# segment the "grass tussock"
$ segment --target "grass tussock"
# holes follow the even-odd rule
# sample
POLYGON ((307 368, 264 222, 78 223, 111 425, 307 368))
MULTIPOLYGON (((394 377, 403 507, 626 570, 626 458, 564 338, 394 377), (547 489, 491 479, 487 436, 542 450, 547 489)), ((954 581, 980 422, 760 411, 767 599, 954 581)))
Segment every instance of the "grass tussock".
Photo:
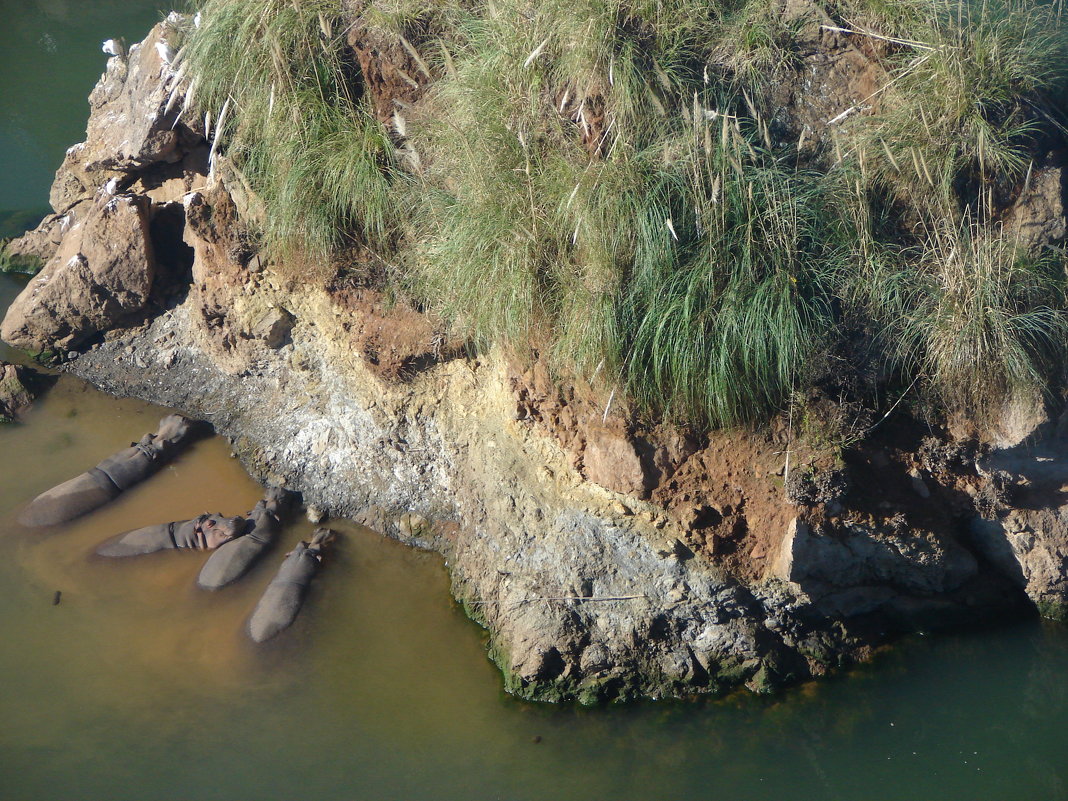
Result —
POLYGON ((621 327, 627 338, 623 361, 630 391, 648 407, 665 406, 679 417, 720 425, 756 420, 784 403, 791 389, 807 377, 809 358, 827 339, 833 323, 830 301, 836 277, 851 253, 850 232, 836 224, 830 190, 817 174, 786 170, 773 157, 748 143, 736 121, 723 116, 717 126, 721 135, 704 140, 713 147, 695 153, 687 175, 664 190, 673 225, 661 240, 656 257, 636 260, 621 303, 621 327))
POLYGON ((1064 313, 1063 260, 1052 255, 1031 256, 1020 252, 1013 241, 965 222, 958 230, 937 232, 923 244, 919 258, 934 263, 924 291, 916 300, 900 343, 906 354, 918 354, 919 361, 946 405, 969 416, 981 418, 995 411, 1006 400, 1043 392, 1052 368, 1062 359, 1068 327, 1064 313))
POLYGON ((244 171, 266 210, 262 233, 269 250, 280 256, 302 253, 323 259, 354 238, 370 245, 382 245, 389 240, 394 222, 389 179, 394 162, 393 147, 354 92, 355 67, 347 61, 340 0, 204 0, 200 5, 201 26, 190 27, 182 52, 191 79, 190 104, 216 122, 215 136, 225 141, 227 152, 244 171))
MULTIPOLYGON (((560 368, 617 379, 646 407, 719 425, 754 419, 778 405, 804 370, 805 357, 827 326, 825 282, 816 275, 833 272, 826 263, 839 234, 828 220, 816 176, 785 168, 766 147, 767 127, 755 120, 740 122, 731 97, 706 72, 734 11, 718 4, 590 2, 578 3, 502 3, 484 17, 470 18, 450 58, 451 74, 436 87, 428 122, 415 137, 417 149, 430 155, 421 211, 415 230, 410 290, 478 342, 498 341, 549 350, 560 368)), ((727 70, 733 80, 742 61, 727 70)))
POLYGON ((1043 124, 1048 98, 1062 94, 1068 75, 1068 27, 1063 23, 1061 6, 1024 0, 926 0, 896 4, 892 14, 881 14, 895 35, 907 37, 891 60, 891 74, 884 91, 874 100, 875 113, 858 119, 855 129, 862 158, 873 174, 871 178, 931 223, 953 217, 963 205, 986 216, 996 207, 994 193, 1007 191, 1027 172, 1035 138, 1043 124))
POLYGON ((865 277, 866 307, 880 325, 885 349, 903 373, 922 377, 942 406, 951 412, 985 423, 992 422, 1007 401, 1017 398, 1032 399, 1047 392, 1050 377, 1064 358, 1068 319, 1065 314, 1064 257, 1057 252, 1028 253, 997 229, 984 229, 974 218, 966 217, 958 226, 934 228, 901 261, 885 264, 865 277))

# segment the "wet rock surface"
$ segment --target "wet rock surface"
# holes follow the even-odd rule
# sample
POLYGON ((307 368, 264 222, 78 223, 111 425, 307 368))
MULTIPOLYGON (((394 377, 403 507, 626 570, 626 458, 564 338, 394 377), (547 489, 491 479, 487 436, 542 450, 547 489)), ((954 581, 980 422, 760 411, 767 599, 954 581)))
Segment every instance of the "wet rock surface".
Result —
POLYGON ((0 362, 0 422, 8 422, 14 419, 19 412, 32 403, 36 394, 32 388, 36 384, 30 371, 26 368, 16 365, 0 362))

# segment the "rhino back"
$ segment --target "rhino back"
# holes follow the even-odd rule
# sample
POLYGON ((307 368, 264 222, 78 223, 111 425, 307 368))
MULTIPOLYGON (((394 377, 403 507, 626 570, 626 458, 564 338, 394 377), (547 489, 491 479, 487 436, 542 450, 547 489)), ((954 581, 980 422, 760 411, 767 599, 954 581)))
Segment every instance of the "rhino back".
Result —
POLYGON ((267 544, 252 539, 245 535, 224 544, 214 551, 204 564, 198 576, 197 583, 201 588, 213 590, 220 589, 243 576, 267 548, 267 544))
POLYGON ((173 549, 175 545, 170 530, 170 524, 160 524, 134 530, 123 534, 104 543, 98 547, 96 553, 101 556, 113 558, 143 555, 167 549, 173 549))

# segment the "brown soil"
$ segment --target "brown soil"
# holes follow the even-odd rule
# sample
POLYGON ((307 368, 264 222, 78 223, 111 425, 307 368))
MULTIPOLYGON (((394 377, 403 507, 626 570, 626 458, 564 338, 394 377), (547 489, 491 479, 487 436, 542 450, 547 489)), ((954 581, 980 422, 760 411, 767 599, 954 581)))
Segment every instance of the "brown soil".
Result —
POLYGON ((392 382, 404 382, 436 363, 459 357, 464 351, 463 342, 454 338, 450 339, 443 327, 402 300, 390 301, 379 291, 365 287, 347 287, 334 285, 330 294, 337 305, 342 329, 350 336, 353 348, 363 356, 370 369, 381 379, 392 382))
POLYGON ((783 484, 786 444, 774 435, 738 430, 711 434, 707 446, 692 456, 663 484, 653 493, 653 501, 668 510, 686 531, 685 543, 694 553, 747 580, 757 580, 763 576, 769 559, 775 555, 791 521, 798 513, 797 507, 787 501, 783 484))
POLYGON ((645 499, 666 511, 684 532, 683 556, 693 556, 718 565, 741 578, 752 579, 763 577, 768 559, 775 554, 791 520, 799 509, 786 500, 782 477, 786 447, 785 425, 773 426, 770 434, 739 430, 715 433, 702 441, 684 429, 669 425, 644 426, 624 402, 615 401, 605 416, 606 400, 591 388, 555 384, 541 359, 524 369, 516 368, 510 381, 516 400, 516 419, 530 423, 556 440, 570 455, 572 464, 591 480, 611 490, 645 499), (618 445, 603 464, 591 465, 592 445, 609 439, 618 445))
POLYGON ((417 45, 405 39, 408 45, 407 49, 399 37, 388 36, 357 23, 349 31, 348 42, 359 64, 364 87, 376 116, 381 122, 389 124, 395 113, 420 101, 434 77, 425 59, 418 54, 417 45))

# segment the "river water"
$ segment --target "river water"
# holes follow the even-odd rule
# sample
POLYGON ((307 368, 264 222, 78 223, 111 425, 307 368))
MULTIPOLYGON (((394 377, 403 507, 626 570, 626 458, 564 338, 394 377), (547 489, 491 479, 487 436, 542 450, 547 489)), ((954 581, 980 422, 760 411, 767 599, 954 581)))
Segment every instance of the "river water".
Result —
MULTIPOLYGON (((260 492, 217 438, 202 440, 154 478, 112 506, 71 525, 44 532, 24 530, 13 519, 25 501, 152 429, 165 409, 103 395, 66 376, 17 424, 0 431, 0 800, 103 799, 458 799, 636 799, 913 799, 1026 801, 1068 798, 1068 628, 1034 621, 983 632, 912 638, 857 670, 768 699, 740 693, 716 701, 642 704, 602 709, 530 705, 507 697, 485 655, 482 634, 450 601, 444 567, 436 556, 410 550, 353 525, 334 521, 343 536, 295 626, 265 647, 254 647, 242 633, 244 621, 285 550, 311 530, 305 522, 287 527, 281 544, 250 577, 219 594, 201 593, 193 585, 203 556, 175 552, 111 562, 90 556, 97 542, 128 528, 213 511, 235 514, 250 509, 260 492)), ((159 15, 158 3, 142 0, 0 0, 0 210, 31 213, 45 206, 51 174, 68 145, 80 139, 87 113, 85 97, 104 63, 98 42, 113 35, 136 41, 159 15)), ((22 281, 0 275, 0 310, 10 302, 22 281)))

